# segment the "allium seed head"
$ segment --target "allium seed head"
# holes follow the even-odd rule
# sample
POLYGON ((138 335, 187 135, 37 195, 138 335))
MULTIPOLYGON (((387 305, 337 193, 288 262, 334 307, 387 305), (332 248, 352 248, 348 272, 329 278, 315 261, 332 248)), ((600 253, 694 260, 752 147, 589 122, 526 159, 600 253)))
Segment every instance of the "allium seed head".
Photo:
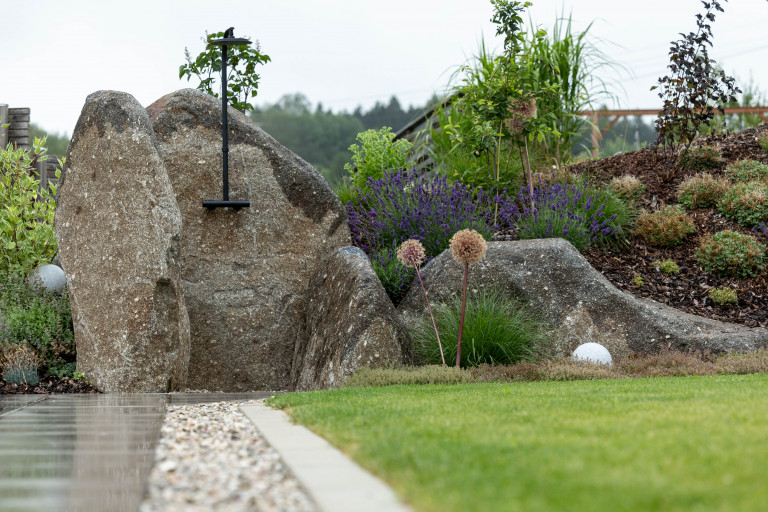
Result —
POLYGON ((462 264, 471 264, 480 261, 484 256, 488 246, 482 236, 475 230, 464 229, 455 233, 450 241, 450 246, 453 257, 456 261, 462 264))
POLYGON ((409 239, 401 244, 397 251, 397 257, 404 266, 415 268, 423 262, 425 258, 425 251, 420 241, 413 239, 409 239))

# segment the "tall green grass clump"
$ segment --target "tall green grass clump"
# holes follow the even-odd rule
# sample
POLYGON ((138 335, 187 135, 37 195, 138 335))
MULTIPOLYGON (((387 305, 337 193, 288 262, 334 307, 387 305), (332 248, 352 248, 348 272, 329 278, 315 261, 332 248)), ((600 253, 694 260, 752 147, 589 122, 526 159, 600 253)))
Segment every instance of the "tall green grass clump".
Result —
MULTIPOLYGON (((551 343, 545 334, 544 326, 532 311, 519 302, 505 297, 501 292, 494 290, 482 290, 467 297, 462 339, 463 343, 459 365, 464 368, 484 364, 513 364, 520 361, 536 361, 549 354, 551 343)), ((440 333, 446 361, 456 360, 461 310, 461 297, 456 297, 451 304, 435 308, 435 320, 440 333)), ((439 348, 432 323, 425 317, 411 332, 418 356, 426 364, 442 364, 439 348)))

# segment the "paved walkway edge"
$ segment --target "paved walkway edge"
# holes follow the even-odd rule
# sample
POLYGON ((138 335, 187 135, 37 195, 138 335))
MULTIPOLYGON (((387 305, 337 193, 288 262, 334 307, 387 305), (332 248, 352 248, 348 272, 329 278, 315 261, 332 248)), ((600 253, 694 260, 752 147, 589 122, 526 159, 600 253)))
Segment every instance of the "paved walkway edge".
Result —
POLYGON ((264 405, 243 405, 240 409, 256 426, 270 444, 280 455, 285 463, 301 483, 323 512, 358 512, 362 510, 373 512, 402 512, 411 510, 398 500, 390 488, 380 480, 368 473, 338 450, 333 447, 324 439, 299 425, 293 424, 283 411, 273 409, 264 405))

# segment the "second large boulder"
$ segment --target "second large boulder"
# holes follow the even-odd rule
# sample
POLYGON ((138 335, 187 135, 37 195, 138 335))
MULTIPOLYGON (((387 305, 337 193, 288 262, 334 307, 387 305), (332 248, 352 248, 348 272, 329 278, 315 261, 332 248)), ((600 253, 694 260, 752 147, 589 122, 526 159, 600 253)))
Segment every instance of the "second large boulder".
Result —
POLYGON ((165 96, 147 108, 173 188, 184 225, 181 254, 185 296, 190 318, 192 345, 188 385, 193 388, 226 391, 245 391, 257 389, 284 389, 288 387, 295 344, 301 331, 308 283, 316 267, 324 256, 351 243, 345 210, 327 183, 313 167, 278 143, 238 110, 228 109, 229 141, 229 199, 250 201, 250 207, 237 211, 218 209, 210 211, 202 206, 202 201, 222 199, 222 145, 220 101, 199 91, 186 89, 165 96))

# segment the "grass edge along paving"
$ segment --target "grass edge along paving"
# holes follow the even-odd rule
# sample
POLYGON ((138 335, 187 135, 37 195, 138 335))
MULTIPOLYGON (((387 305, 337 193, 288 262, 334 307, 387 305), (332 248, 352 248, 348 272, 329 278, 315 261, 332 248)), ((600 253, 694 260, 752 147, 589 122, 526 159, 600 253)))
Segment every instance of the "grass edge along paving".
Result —
POLYGON ((586 510, 595 511, 633 511, 640 510, 691 511, 763 510, 768 497, 768 488, 764 484, 765 462, 768 458, 768 396, 765 392, 768 374, 755 374, 557 382, 525 382, 355 388, 278 395, 267 403, 284 410, 297 422, 315 431, 393 487, 398 496, 419 511, 525 510, 530 511, 586 510))

